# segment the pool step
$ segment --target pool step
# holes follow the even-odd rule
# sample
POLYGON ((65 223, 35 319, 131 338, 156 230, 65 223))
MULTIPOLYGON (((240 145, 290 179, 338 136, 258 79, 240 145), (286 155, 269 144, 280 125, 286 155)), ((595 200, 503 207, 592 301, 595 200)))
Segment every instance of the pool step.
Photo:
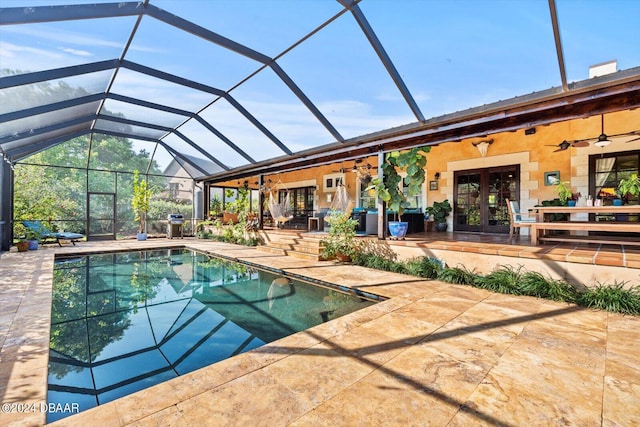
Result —
POLYGON ((292 230, 270 230, 261 232, 261 236, 265 244, 257 247, 257 249, 266 252, 280 254, 308 260, 320 260, 322 249, 322 235, 315 235, 303 232, 292 230))

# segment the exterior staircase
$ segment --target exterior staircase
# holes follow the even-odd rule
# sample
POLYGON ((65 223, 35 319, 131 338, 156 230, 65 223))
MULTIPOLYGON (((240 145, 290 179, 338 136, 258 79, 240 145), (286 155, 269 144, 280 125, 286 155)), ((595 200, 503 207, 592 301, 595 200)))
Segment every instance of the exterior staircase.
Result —
POLYGON ((290 256, 302 259, 311 260, 321 260, 322 246, 321 242, 326 236, 293 230, 263 230, 259 232, 260 236, 265 243, 257 247, 258 250, 271 253, 290 256))

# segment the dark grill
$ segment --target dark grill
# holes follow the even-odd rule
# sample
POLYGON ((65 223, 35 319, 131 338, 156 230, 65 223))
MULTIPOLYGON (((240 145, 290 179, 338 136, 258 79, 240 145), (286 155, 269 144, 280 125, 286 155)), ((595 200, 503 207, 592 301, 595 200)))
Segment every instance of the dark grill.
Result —
POLYGON ((168 226, 167 229, 167 237, 171 239, 179 237, 183 239, 183 232, 184 216, 181 214, 169 214, 167 217, 168 226))

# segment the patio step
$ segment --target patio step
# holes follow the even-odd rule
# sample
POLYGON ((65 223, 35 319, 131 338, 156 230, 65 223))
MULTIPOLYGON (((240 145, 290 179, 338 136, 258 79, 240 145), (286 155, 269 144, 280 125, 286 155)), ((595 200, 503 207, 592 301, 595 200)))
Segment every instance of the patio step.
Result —
POLYGON ((257 247, 257 249, 262 251, 295 257, 308 260, 320 260, 322 251, 322 236, 318 235, 311 235, 305 232, 288 230, 284 231, 275 230, 261 231, 261 236, 265 244, 257 247))

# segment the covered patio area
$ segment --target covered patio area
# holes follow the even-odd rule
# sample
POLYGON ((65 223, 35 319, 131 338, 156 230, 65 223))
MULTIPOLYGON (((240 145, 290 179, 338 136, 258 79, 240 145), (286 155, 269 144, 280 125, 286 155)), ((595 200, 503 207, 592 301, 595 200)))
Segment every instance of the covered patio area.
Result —
MULTIPOLYGON (((239 246, 185 238, 186 247, 339 284, 388 297, 383 302, 186 375, 64 419, 63 425, 169 425, 174 424, 257 425, 364 424, 375 425, 557 425, 559 420, 570 425, 631 425, 640 420, 638 379, 640 360, 635 344, 639 339, 640 319, 535 298, 500 295, 478 289, 352 266, 282 257, 239 246)), ((46 403, 47 370, 53 258, 57 254, 167 247, 176 247, 176 242, 163 239, 148 241, 87 242, 75 247, 50 246, 25 254, 3 253, 0 271, 4 284, 0 291, 3 308, 1 393, 3 402, 46 403)), ((465 243, 461 233, 454 241, 435 237, 429 245, 463 245, 458 254, 465 260, 473 247, 489 249, 503 246, 502 242, 478 242, 475 235, 465 243)), ((9 411, 2 414, 2 424, 44 424, 45 412, 23 413, 9 411)), ((510 248, 525 251, 534 247, 517 244, 510 248)), ((419 245, 419 239, 409 238, 403 245, 419 245)))

